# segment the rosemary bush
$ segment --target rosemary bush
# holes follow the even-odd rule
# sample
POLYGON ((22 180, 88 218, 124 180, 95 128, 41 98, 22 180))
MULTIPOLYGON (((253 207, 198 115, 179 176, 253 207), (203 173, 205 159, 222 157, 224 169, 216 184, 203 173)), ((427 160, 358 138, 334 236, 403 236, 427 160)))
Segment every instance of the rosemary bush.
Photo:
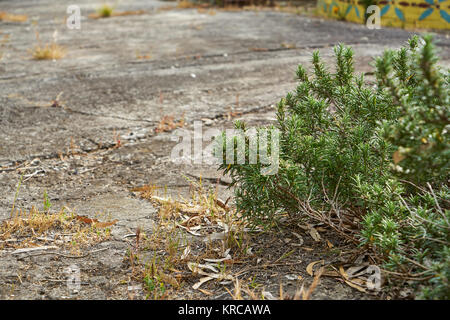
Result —
MULTIPOLYGON (((231 176, 235 190, 237 207, 252 224, 269 227, 276 223, 279 214, 288 214, 295 219, 303 219, 310 212, 329 212, 336 208, 346 214, 322 215, 316 213, 315 218, 328 217, 327 223, 351 216, 347 220, 357 221, 357 237, 361 244, 373 247, 384 262, 384 268, 411 279, 416 279, 417 288, 422 288, 420 298, 450 299, 450 291, 448 281, 450 271, 450 229, 449 192, 447 187, 449 180, 449 72, 440 71, 431 36, 422 38, 414 37, 410 39, 408 46, 396 51, 389 50, 375 60, 376 85, 370 84, 354 73, 352 49, 339 44, 334 50, 336 59, 335 68, 330 71, 321 60, 319 52, 313 52, 311 76, 302 65, 298 67, 297 76, 299 83, 295 91, 290 93, 277 104, 277 126, 281 134, 279 168, 275 175, 261 175, 261 164, 224 164, 219 167, 231 176)), ((245 123, 237 122, 236 127, 245 131, 245 123)), ((223 149, 226 143, 237 143, 235 139, 222 142, 223 149)))

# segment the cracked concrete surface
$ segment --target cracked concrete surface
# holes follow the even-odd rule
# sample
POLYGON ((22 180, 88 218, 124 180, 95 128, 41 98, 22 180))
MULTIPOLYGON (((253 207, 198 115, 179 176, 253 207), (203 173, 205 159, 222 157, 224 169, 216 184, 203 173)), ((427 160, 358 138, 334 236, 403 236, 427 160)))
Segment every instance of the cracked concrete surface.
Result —
MULTIPOLYGON (((295 88, 295 70, 298 64, 309 64, 313 50, 320 49, 325 61, 332 61, 332 46, 339 43, 351 44, 355 51, 357 72, 369 72, 371 59, 387 48, 401 47, 412 33, 404 30, 386 28, 379 30, 370 30, 361 25, 270 11, 217 11, 215 15, 203 14, 195 10, 157 10, 171 2, 136 0, 122 1, 116 10, 146 10, 146 14, 100 19, 87 19, 97 6, 90 1, 78 0, 82 13, 81 30, 68 30, 65 26, 66 7, 71 1, 0 1, 1 10, 18 14, 28 14, 29 20, 24 23, 0 22, 0 38, 8 36, 0 48, 3 55, 0 64, 0 188, 0 219, 8 218, 21 171, 16 168, 28 166, 16 205, 21 208, 41 205, 43 193, 46 189, 55 207, 66 205, 81 214, 92 215, 99 211, 119 220, 116 239, 139 226, 151 230, 154 209, 150 203, 137 199, 130 190, 134 187, 149 183, 167 187, 168 193, 175 195, 188 193, 188 183, 184 176, 201 176, 211 183, 221 176, 214 167, 203 165, 178 165, 170 162, 170 151, 175 144, 170 133, 155 134, 154 128, 164 115, 172 115, 177 119, 184 119, 190 131, 195 120, 203 121, 205 125, 219 128, 230 127, 235 119, 245 119, 252 125, 271 123, 275 118, 272 106, 289 91, 295 88), (64 59, 53 61, 33 61, 28 50, 37 43, 35 34, 37 30, 42 43, 50 41, 57 30, 57 42, 68 50, 64 59), (50 102, 61 93, 61 106, 52 107, 50 102), (242 114, 230 120, 226 115, 230 110, 242 114), (139 54, 150 55, 150 59, 139 59, 139 54), (115 148, 117 139, 121 140, 121 147, 115 148)), ((126 297, 125 289, 103 288, 100 284, 84 296, 90 298, 108 298, 112 292, 119 292, 115 297, 126 297)), ((448 35, 438 34, 435 40, 441 51, 442 64, 449 65, 450 56, 448 35)), ((37 287, 35 293, 20 296, 26 298, 63 296, 60 289, 41 293, 37 287)), ((3 273, 20 266, 10 261, 3 264, 3 273)), ((125 251, 126 245, 116 241, 112 250, 125 251)), ((221 184, 219 188, 225 198, 232 193, 221 184)), ((351 296, 351 291, 341 290, 340 298, 351 296)), ((115 260, 123 259, 118 253, 115 260)))

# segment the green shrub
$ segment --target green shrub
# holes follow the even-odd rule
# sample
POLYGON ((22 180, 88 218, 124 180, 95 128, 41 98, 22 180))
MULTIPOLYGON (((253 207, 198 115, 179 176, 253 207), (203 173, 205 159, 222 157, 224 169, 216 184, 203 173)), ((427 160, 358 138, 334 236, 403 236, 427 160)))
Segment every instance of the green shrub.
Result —
POLYGON ((349 202, 357 204, 359 196, 354 187, 354 177, 360 174, 371 183, 384 181, 389 175, 388 169, 393 148, 382 136, 376 121, 387 119, 391 120, 397 117, 397 108, 391 104, 391 97, 383 91, 377 92, 364 83, 363 77, 355 77, 353 67, 353 51, 341 45, 335 48, 336 60, 336 73, 331 73, 321 61, 318 52, 314 52, 312 61, 315 77, 310 79, 302 65, 298 67, 297 76, 300 82, 295 92, 288 94, 278 105, 278 126, 281 133, 280 152, 280 166, 277 174, 273 176, 265 176, 260 173, 260 165, 223 165, 222 169, 229 173, 238 187, 236 200, 239 208, 252 220, 272 222, 278 212, 286 212, 293 216, 300 214, 298 200, 310 199, 313 204, 320 206, 327 195, 332 198, 335 193, 342 203, 349 202))
POLYGON ((423 287, 421 298, 450 299, 450 287, 448 283, 450 272, 450 230, 449 191, 447 185, 449 181, 449 123, 450 105, 448 76, 438 69, 435 50, 430 37, 425 37, 422 42, 417 37, 411 39, 409 49, 403 48, 397 51, 386 51, 383 56, 376 60, 378 91, 391 92, 392 102, 399 110, 399 117, 393 121, 384 121, 380 123, 385 139, 395 147, 391 168, 392 176, 397 178, 389 183, 371 185, 361 179, 357 180, 357 189, 365 201, 366 214, 363 223, 362 235, 363 242, 370 242, 383 253, 386 261, 385 268, 400 270, 411 275, 416 271, 417 278, 428 280, 423 287))
POLYGON ((419 48, 419 38, 412 38, 410 42, 410 50, 403 48, 396 52, 386 51, 382 57, 376 60, 378 87, 382 90, 390 92, 393 97, 393 103, 399 108, 400 114, 399 118, 393 123, 384 122, 383 126, 385 137, 398 147, 393 159, 396 165, 396 175, 415 183, 422 184, 428 182, 440 185, 448 181, 450 157, 449 140, 450 97, 448 93, 449 85, 449 72, 445 76, 436 65, 437 59, 433 45, 430 37, 425 37, 423 45, 419 48))
MULTIPOLYGON (((385 262, 384 267, 411 279, 418 279, 417 283, 423 286, 422 298, 449 298, 449 203, 447 186, 449 179, 449 90, 448 76, 439 70, 431 37, 412 37, 408 47, 395 51, 387 51, 375 61, 376 86, 366 83, 363 77, 354 74, 352 49, 340 45, 335 48, 336 64, 333 73, 322 63, 318 52, 314 52, 312 62, 314 76, 310 76, 302 65, 297 70, 298 85, 295 92, 290 93, 278 103, 278 128, 281 133, 279 169, 275 175, 262 175, 260 164, 224 164, 219 167, 231 176, 235 190, 237 207, 251 223, 268 227, 276 223, 279 213, 288 213, 291 217, 301 219, 310 211, 317 213, 314 217, 318 219, 325 217, 322 212, 335 213, 326 223, 342 218, 339 212, 343 212, 354 221, 360 221, 358 237, 363 245, 371 245, 385 262)), ((236 123, 237 128, 246 130, 245 123, 236 123)), ((236 139, 223 142, 223 149, 227 143, 237 143, 236 139)))
POLYGON ((408 278, 421 280, 423 288, 421 298, 450 299, 450 287, 448 282, 450 274, 450 213, 448 209, 450 201, 450 194, 447 186, 442 186, 438 194, 431 189, 420 191, 416 193, 405 194, 403 186, 393 180, 385 185, 372 185, 358 181, 357 188, 367 201, 367 213, 364 217, 361 232, 362 244, 369 244, 375 247, 385 260, 384 266, 387 270, 403 272, 408 278))

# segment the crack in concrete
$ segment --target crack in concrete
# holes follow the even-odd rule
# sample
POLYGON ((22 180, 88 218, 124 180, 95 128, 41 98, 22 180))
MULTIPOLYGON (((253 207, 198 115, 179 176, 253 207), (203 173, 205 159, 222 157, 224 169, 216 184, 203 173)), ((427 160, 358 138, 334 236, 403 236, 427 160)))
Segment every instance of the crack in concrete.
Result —
MULTIPOLYGON (((3 161, 8 163, 13 161, 16 165, 9 166, 5 166, 0 169, 0 173, 2 172, 13 171, 19 169, 21 164, 27 161, 30 161, 36 158, 47 160, 57 159, 62 156, 64 157, 76 155, 78 153, 66 152, 54 152, 47 154, 36 154, 20 159, 13 160, 9 159, 4 159, 3 161)), ((117 147, 116 143, 110 142, 98 142, 91 138, 83 135, 81 137, 88 141, 97 146, 96 148, 92 148, 80 147, 80 150, 84 152, 83 156, 104 150, 113 150, 117 147)), ((242 111, 239 111, 239 115, 244 115, 252 113, 261 113, 266 111, 270 108, 273 108, 274 104, 268 104, 268 105, 257 107, 242 111)), ((228 115, 226 114, 217 114, 212 117, 202 117, 202 119, 219 120, 227 119, 228 115)), ((137 141, 153 137, 157 135, 156 133, 150 131, 150 133, 140 138, 136 138, 137 141)), ((135 146, 139 146, 139 142, 132 145, 135 146)), ((90 114, 88 115, 95 116, 99 116, 101 115, 90 114)), ((193 127, 191 126, 186 126, 185 129, 193 127)), ((157 124, 156 120, 155 122, 150 122, 153 124, 157 124)), ((191 121, 201 121, 200 119, 191 121)), ((148 128, 152 126, 143 127, 143 128, 148 128)), ((155 153, 155 157, 159 158, 158 157, 155 153)))

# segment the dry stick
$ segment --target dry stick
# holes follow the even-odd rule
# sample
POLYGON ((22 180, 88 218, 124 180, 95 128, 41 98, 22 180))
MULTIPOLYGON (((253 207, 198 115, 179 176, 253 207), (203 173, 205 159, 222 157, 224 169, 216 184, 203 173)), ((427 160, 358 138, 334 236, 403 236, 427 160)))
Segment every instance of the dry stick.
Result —
POLYGON ((437 239, 435 239, 427 237, 422 237, 421 239, 432 241, 440 243, 448 246, 449 244, 450 246, 450 243, 448 242, 437 239))
POLYGON ((415 187, 421 191, 424 192, 426 192, 426 190, 418 186, 412 182, 406 180, 400 179, 399 180, 400 182, 407 183, 415 187))
POLYGON ((429 182, 427 182, 427 186, 429 187, 431 194, 432 194, 435 201, 438 209, 440 210, 438 211, 442 211, 442 210, 436 198, 436 196, 432 188, 432 187, 429 182))
POLYGON ((379 269, 383 272, 394 275, 402 277, 409 276, 413 278, 421 276, 427 273, 429 271, 425 271, 418 273, 414 274, 408 273, 408 274, 397 272, 387 270, 383 269, 379 269))
MULTIPOLYGON (((342 221, 339 210, 335 207, 335 200, 337 196, 337 192, 342 176, 340 176, 339 179, 338 183, 335 189, 334 195, 332 200, 330 200, 326 191, 325 188, 323 181, 323 176, 321 180, 321 181, 323 192, 328 202, 331 206, 336 214, 339 220, 339 227, 342 228, 342 221)), ((330 217, 328 217, 328 220, 330 220, 330 217)))
POLYGON ((251 266, 247 268, 236 273, 234 276, 238 276, 246 273, 252 270, 256 270, 262 268, 267 268, 279 266, 288 266, 297 265, 301 263, 301 261, 297 262, 289 263, 268 263, 263 265, 257 266, 251 266))
MULTIPOLYGON (((423 187, 420 187, 413 183, 409 181, 401 179, 399 179, 400 182, 407 183, 413 186, 421 191, 425 193, 427 192, 427 190, 422 188, 423 187)), ((450 203, 450 201, 446 199, 442 198, 441 199, 441 200, 447 203, 450 203)))
POLYGON ((404 258, 415 265, 425 270, 430 270, 430 269, 415 261, 405 256, 404 258))
POLYGON ((294 252, 296 250, 290 250, 288 249, 285 253, 272 263, 274 264, 278 263, 277 262, 282 260, 286 258, 294 252))
POLYGON ((400 273, 392 272, 382 269, 380 269, 384 272, 390 274, 394 277, 406 280, 423 281, 429 280, 430 279, 434 277, 434 275, 431 275, 427 277, 419 278, 412 276, 413 277, 404 275, 406 274, 400 273))
POLYGON ((23 180, 24 182, 29 180, 30 179, 34 176, 40 173, 44 173, 42 172, 46 173, 45 172, 44 170, 37 170, 33 173, 25 176, 28 177, 24 180, 23 180))
POLYGON ((341 229, 343 229, 348 232, 353 233, 355 233, 354 232, 344 227, 340 227, 340 228, 336 226, 332 222, 330 218, 325 217, 315 210, 311 208, 309 204, 306 204, 302 202, 299 198, 294 195, 288 190, 278 185, 278 188, 287 193, 293 198, 296 200, 301 210, 302 208, 304 212, 304 213, 310 217, 314 219, 323 223, 325 223, 331 227, 337 232, 346 238, 350 240, 355 243, 359 243, 356 239, 346 233, 341 229))
POLYGON ((435 201, 436 205, 438 209, 439 214, 443 217, 444 221, 446 222, 448 226, 450 226, 449 222, 442 209, 440 206, 436 196, 433 189, 432 188, 430 184, 431 183, 427 183, 428 186, 435 201))
POLYGON ((443 227, 438 224, 430 220, 428 220, 422 217, 416 213, 412 211, 411 210, 406 202, 401 195, 398 195, 400 199, 409 212, 410 212, 411 216, 413 216, 417 218, 423 222, 431 224, 439 228, 441 227, 443 227))
POLYGON ((315 289, 319 283, 321 277, 324 271, 324 269, 325 268, 321 267, 317 274, 314 277, 314 279, 308 290, 303 295, 303 300, 308 300, 312 293, 315 289))
POLYGON ((22 181, 24 174, 23 172, 20 178, 18 186, 16 190, 16 192, 13 203, 10 215, 10 218, 12 218, 13 212, 14 212, 15 204, 16 201, 18 196, 19 191, 22 181))
POLYGON ((28 257, 32 257, 37 256, 51 254, 61 256, 67 258, 75 258, 73 259, 83 258, 89 256, 90 254, 99 252, 104 251, 110 249, 108 248, 101 248, 103 249, 99 249, 91 251, 81 256, 75 256, 67 255, 56 252, 45 252, 37 254, 32 255, 28 255, 28 257))

